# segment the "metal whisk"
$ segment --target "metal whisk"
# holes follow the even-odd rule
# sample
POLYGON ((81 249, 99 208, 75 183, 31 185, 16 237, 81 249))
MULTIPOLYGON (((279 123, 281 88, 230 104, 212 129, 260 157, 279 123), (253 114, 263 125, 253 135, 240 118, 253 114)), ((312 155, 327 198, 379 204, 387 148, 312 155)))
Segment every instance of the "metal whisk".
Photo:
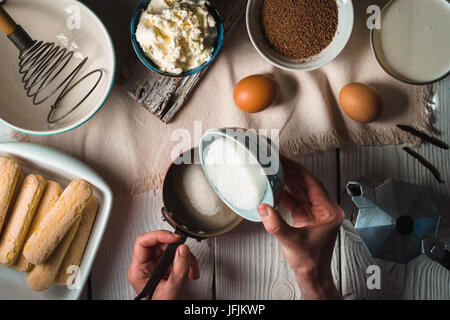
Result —
POLYGON ((74 56, 74 51, 59 46, 52 42, 46 42, 33 40, 22 27, 13 20, 0 4, 0 28, 19 50, 19 72, 22 76, 21 80, 24 86, 27 96, 31 98, 34 105, 39 105, 53 97, 57 97, 50 106, 50 110, 47 118, 47 122, 53 124, 67 117, 81 105, 91 94, 99 84, 103 76, 103 71, 100 69, 93 70, 75 81, 75 79, 89 58, 85 57, 64 79, 63 71, 69 64, 74 56), (55 116, 56 111, 64 97, 83 81, 90 77, 97 75, 95 83, 86 95, 73 107, 59 116, 55 116), (61 82, 57 84, 53 83, 56 79, 61 82), (61 80, 56 78, 60 75, 61 80))

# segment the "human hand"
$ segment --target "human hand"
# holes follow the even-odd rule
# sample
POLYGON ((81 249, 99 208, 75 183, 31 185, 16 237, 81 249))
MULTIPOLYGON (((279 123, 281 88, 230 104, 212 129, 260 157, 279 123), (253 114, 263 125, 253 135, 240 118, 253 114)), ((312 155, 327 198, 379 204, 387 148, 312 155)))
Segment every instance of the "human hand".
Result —
POLYGON ((282 157, 282 162, 285 173, 285 181, 291 192, 284 190, 281 204, 290 211, 293 219, 293 226, 289 226, 271 206, 263 204, 258 207, 258 211, 262 219, 266 231, 275 236, 283 248, 288 263, 293 270, 300 288, 305 299, 337 299, 342 297, 336 289, 333 283, 331 271, 331 261, 337 234, 344 217, 343 211, 327 192, 319 180, 318 180, 300 164, 286 158, 282 157))
MULTIPOLYGON (((168 244, 174 243, 181 239, 179 235, 167 231, 159 230, 140 235, 137 237, 133 251, 133 256, 127 274, 128 280, 137 293, 141 292, 155 269, 161 256, 168 244)), ((177 248, 173 264, 165 276, 158 285, 153 295, 152 300, 170 300, 181 299, 183 290, 187 277, 195 281, 200 277, 199 272, 198 263, 196 259, 190 251, 188 245, 182 244, 177 248)))

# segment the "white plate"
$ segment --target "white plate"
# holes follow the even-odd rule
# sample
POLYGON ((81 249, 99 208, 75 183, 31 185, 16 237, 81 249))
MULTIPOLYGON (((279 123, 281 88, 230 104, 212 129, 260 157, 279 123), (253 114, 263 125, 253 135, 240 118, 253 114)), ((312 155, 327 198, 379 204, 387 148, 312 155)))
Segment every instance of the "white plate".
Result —
MULTIPOLYGON (((50 108, 50 103, 46 102, 36 106, 32 105, 31 98, 27 97, 18 71, 19 51, 5 35, 0 32, 0 119, 12 128, 26 133, 40 135, 58 134, 76 128, 91 118, 103 105, 113 84, 115 69, 115 55, 113 45, 108 32, 98 17, 88 8, 83 4, 74 0, 16 0, 7 2, 3 6, 15 21, 24 28, 33 39, 53 42, 64 47, 73 48, 77 56, 89 57, 88 61, 78 75, 84 75, 96 69, 101 69, 104 73, 100 83, 87 100, 83 102, 77 110, 67 118, 53 125, 47 124, 47 118, 50 108)), ((95 82, 96 78, 92 76, 91 80, 76 88, 77 94, 69 94, 60 107, 65 110, 76 105, 89 90, 95 82)), ((66 75, 72 71, 80 62, 82 58, 73 58, 69 65, 64 69, 66 75)))
POLYGON ((0 155, 9 155, 19 160, 21 166, 26 174, 31 173, 37 173, 42 175, 47 179, 55 180, 63 185, 63 187, 67 186, 70 181, 77 179, 82 179, 87 181, 93 185, 94 189, 94 195, 99 201, 99 207, 96 218, 80 267, 81 272, 80 283, 81 285, 79 289, 71 289, 54 285, 48 290, 41 292, 33 291, 28 285, 27 274, 0 265, 0 299, 78 299, 82 289, 86 283, 88 277, 96 254, 102 239, 111 211, 113 197, 111 189, 98 174, 78 160, 63 153, 50 148, 32 144, 24 143, 0 143, 0 155))

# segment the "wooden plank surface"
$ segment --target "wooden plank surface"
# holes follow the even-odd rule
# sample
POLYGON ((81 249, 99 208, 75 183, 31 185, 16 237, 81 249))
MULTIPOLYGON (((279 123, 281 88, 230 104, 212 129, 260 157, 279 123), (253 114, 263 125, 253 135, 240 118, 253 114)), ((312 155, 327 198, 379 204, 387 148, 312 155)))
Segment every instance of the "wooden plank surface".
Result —
MULTIPOLYGON (((263 231, 261 225, 245 222, 239 228, 228 235, 208 243, 193 243, 194 251, 201 261, 202 271, 202 280, 188 286, 186 297, 212 299, 214 263, 216 264, 216 295, 218 299, 242 298, 247 299, 260 299, 299 298, 299 294, 278 244, 263 231)), ((448 271, 423 256, 404 266, 380 261, 370 257, 349 224, 345 223, 341 232, 339 248, 335 253, 333 268, 337 285, 342 288, 343 295, 350 299, 398 298, 427 299, 450 299, 450 293, 448 287, 450 280, 448 271), (382 269, 382 290, 368 290, 365 285, 367 265, 378 264, 382 269)), ((135 237, 140 233, 160 228, 171 229, 159 219, 160 204, 159 194, 154 195, 150 194, 142 194, 134 199, 116 199, 111 220, 93 269, 91 284, 92 288, 92 299, 131 299, 135 294, 125 279, 135 237)), ((450 192, 448 183, 441 185, 437 184, 431 175, 413 159, 407 156, 399 147, 390 146, 378 148, 365 147, 355 148, 347 148, 341 151, 341 191, 347 180, 366 174, 393 176, 411 182, 421 183, 431 190, 434 197, 444 216, 439 234, 442 238, 450 236, 450 217, 446 211, 450 206, 450 192)), ((334 152, 305 157, 303 161, 324 183, 331 193, 337 194, 334 152)), ((445 140, 450 141, 449 114, 448 108, 450 83, 448 79, 439 84, 439 96, 437 108, 437 126, 445 140)), ((430 146, 424 146, 418 150, 440 168, 446 181, 450 181, 449 158, 447 153, 430 146)), ((9 130, 2 126, 2 142, 11 140, 8 135, 9 130)))
MULTIPOLYGON (((245 222, 239 228, 228 235, 208 243, 193 243, 194 251, 201 261, 202 271, 202 279, 187 288, 186 297, 209 299, 213 297, 213 284, 214 262, 216 265, 216 295, 218 299, 242 298, 247 299, 278 299, 283 298, 294 299, 299 298, 299 293, 277 243, 264 232, 261 225, 245 222)), ((346 298, 353 299, 396 298, 427 299, 450 299, 450 293, 448 287, 450 280, 448 271, 423 256, 404 266, 380 261, 370 257, 349 224, 345 223, 340 236, 340 242, 333 261, 335 280, 346 298), (382 290, 368 290, 365 284, 367 265, 378 264, 382 269, 382 290)), ((159 219, 160 202, 159 195, 142 194, 134 199, 116 199, 111 220, 93 269, 91 284, 92 288, 92 299, 131 299, 135 294, 125 279, 135 237, 140 233, 160 228, 171 229, 159 219)), ((418 150, 441 169, 446 184, 438 185, 430 174, 413 159, 407 156, 398 145, 377 148, 365 147, 343 149, 340 155, 341 191, 347 180, 366 174, 391 176, 405 180, 422 184, 431 190, 434 197, 444 216, 439 233, 440 237, 450 237, 450 218, 447 210, 450 206, 450 161, 448 153, 430 146, 424 146, 418 150)), ((305 157, 303 161, 324 183, 331 193, 337 194, 336 185, 338 179, 335 168, 334 152, 305 157)), ((450 141, 449 114, 449 78, 438 85, 437 126, 445 140, 450 141)), ((9 130, 2 126, 1 141, 10 141, 9 130)))
MULTIPOLYGON (((151 192, 142 194, 131 198, 115 198, 113 209, 109 223, 91 273, 92 299, 113 300, 132 299, 137 295, 127 280, 127 272, 132 256, 132 251, 136 237, 142 233, 162 229, 173 231, 171 227, 161 219, 161 210, 162 204, 160 190, 154 194, 151 192)), ((188 280, 184 296, 188 299, 213 299, 213 278, 214 266, 212 245, 210 241, 198 242, 189 238, 187 243, 199 261, 201 278, 196 281, 188 280)))
MULTIPOLYGON (((216 289, 216 298, 220 300, 235 299, 253 300, 276 299, 299 299, 301 296, 292 271, 287 264, 282 250, 275 238, 265 232, 262 223, 254 223, 245 221, 235 230, 230 233, 215 240, 216 289)), ((316 175, 324 184, 330 194, 337 195, 336 152, 332 151, 319 154, 306 156, 301 158, 302 163, 316 175)), ((340 287, 339 242, 335 250, 332 264, 335 283, 339 289, 340 287)), ((284 209, 282 215, 289 221, 289 215, 284 209)))
MULTIPOLYGON (((283 252, 274 238, 266 233, 261 224, 246 221, 235 230, 224 236, 205 242, 189 241, 189 245, 199 260, 201 269, 201 279, 195 282, 190 280, 184 297, 191 299, 212 299, 214 289, 216 299, 300 299, 300 293, 291 270, 286 263, 283 252), (215 289, 213 285, 214 264, 215 266, 215 289)), ((126 278, 126 273, 131 257, 133 244, 136 237, 140 233, 158 229, 171 229, 168 225, 160 219, 160 190, 155 195, 151 193, 140 195, 130 199, 116 199, 110 223, 91 274, 92 299, 132 299, 135 295, 126 278)), ((329 152, 322 154, 302 158, 305 165, 321 178, 330 192, 336 195, 336 152, 329 152)), ((337 286, 340 287, 339 254, 336 250, 333 262, 333 272, 337 286)))
MULTIPOLYGON (((450 299, 450 272, 436 263, 423 256, 416 259, 405 265, 401 265, 385 262, 371 258, 350 224, 346 223, 342 229, 341 236, 341 274, 343 294, 348 298, 359 299, 450 299), (382 275, 381 290, 368 290, 366 285, 367 265, 376 264, 380 266, 382 275)), ((440 185, 434 178, 431 173, 403 151, 401 146, 371 147, 347 148, 341 150, 340 157, 341 191, 347 181, 366 175, 397 178, 405 181, 422 185, 429 190, 442 215, 441 224, 438 235, 443 238, 450 237, 450 161, 450 153, 429 145, 424 145, 416 150, 439 168, 445 183, 440 185)), ((448 78, 435 85, 435 97, 436 127, 439 132, 439 137, 448 142, 450 141, 450 82, 448 78)))
MULTIPOLYGON (((286 262, 281 249, 273 238, 265 233, 261 225, 245 221, 240 227, 228 235, 209 241, 198 243, 190 239, 188 243, 200 261, 201 279, 195 282, 190 280, 185 293, 185 298, 198 299, 212 299, 214 290, 216 299, 297 299, 301 296, 286 262)), ((371 258, 347 221, 341 230, 333 260, 333 271, 336 284, 347 299, 398 299, 450 299, 450 272, 423 256, 418 258, 406 265, 398 265, 371 258), (368 290, 366 286, 366 268, 372 264, 378 264, 382 270, 382 290, 368 290)), ((346 148, 340 151, 340 171, 336 170, 336 152, 329 152, 303 157, 301 161, 321 179, 330 193, 337 196, 348 180, 367 174, 389 176, 424 185, 430 190, 443 215, 440 237, 450 237, 450 181, 450 158, 449 153, 428 145, 417 150, 440 169, 446 184, 437 184, 432 175, 415 160, 408 156, 399 146, 346 148), (340 180, 340 188, 336 187, 340 180)), ((171 230, 160 218, 161 201, 159 191, 155 195, 151 193, 143 194, 133 198, 115 200, 111 219, 93 268, 91 276, 91 291, 93 299, 132 299, 135 295, 126 278, 127 271, 135 238, 140 233, 162 228, 171 230)), ((107 1, 85 0, 110 23, 118 52, 118 66, 131 55, 128 31, 129 18, 116 20, 113 12, 131 12, 137 1, 130 0, 107 3, 115 8, 108 10, 101 10, 107 1)), ((436 108, 437 124, 441 136, 450 143, 450 82, 448 78, 437 85, 438 101, 436 108)), ((0 142, 9 141, 9 129, 0 124, 0 142)), ((86 287, 83 297, 87 298, 86 287)))

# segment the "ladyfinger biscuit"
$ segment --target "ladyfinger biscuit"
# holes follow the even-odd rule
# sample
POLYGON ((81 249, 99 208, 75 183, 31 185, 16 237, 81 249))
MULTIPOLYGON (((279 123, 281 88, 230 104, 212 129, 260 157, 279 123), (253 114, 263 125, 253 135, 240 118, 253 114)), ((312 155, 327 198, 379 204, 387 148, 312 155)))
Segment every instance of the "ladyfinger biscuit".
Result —
MULTIPOLYGON (((43 218, 49 211, 49 210, 54 204, 62 193, 63 189, 61 185, 55 181, 47 180, 45 190, 43 194, 39 206, 31 223, 25 242, 25 244, 28 239, 36 230, 43 218)), ((23 272, 29 272, 32 268, 34 265, 27 261, 22 252, 21 252, 14 267, 17 270, 23 272)))
POLYGON ((60 268, 62 262, 76 234, 80 224, 82 216, 80 215, 77 220, 70 228, 67 234, 63 238, 57 247, 47 260, 43 264, 37 265, 28 273, 28 281, 29 285, 32 289, 36 291, 40 291, 47 290, 54 282, 60 268))
POLYGON ((0 232, 2 231, 3 225, 14 194, 15 189, 18 187, 18 182, 22 173, 21 169, 17 161, 13 159, 6 157, 2 156, 0 159, 0 232))
POLYGON ((77 232, 68 251, 65 256, 55 281, 57 285, 65 286, 70 275, 66 273, 68 268, 73 265, 78 266, 80 265, 84 252, 86 246, 90 236, 97 212, 98 208, 98 202, 95 198, 91 198, 83 212, 81 222, 77 232))
POLYGON ((11 267, 20 272, 28 272, 33 269, 33 264, 32 264, 25 259, 22 252, 21 252, 18 257, 16 261, 15 265, 11 266, 11 267))
POLYGON ((72 226, 82 213, 88 201, 92 197, 93 191, 92 187, 88 182, 81 180, 77 180, 71 182, 67 188, 63 192, 56 202, 42 220, 37 229, 29 238, 24 247, 23 254, 28 261, 35 265, 42 264, 49 257, 72 226))
POLYGON ((0 241, 0 263, 9 266, 13 265, 16 261, 20 253, 31 222, 35 214, 45 188, 45 179, 39 175, 30 174, 25 179, 13 208, 12 212, 0 241))

